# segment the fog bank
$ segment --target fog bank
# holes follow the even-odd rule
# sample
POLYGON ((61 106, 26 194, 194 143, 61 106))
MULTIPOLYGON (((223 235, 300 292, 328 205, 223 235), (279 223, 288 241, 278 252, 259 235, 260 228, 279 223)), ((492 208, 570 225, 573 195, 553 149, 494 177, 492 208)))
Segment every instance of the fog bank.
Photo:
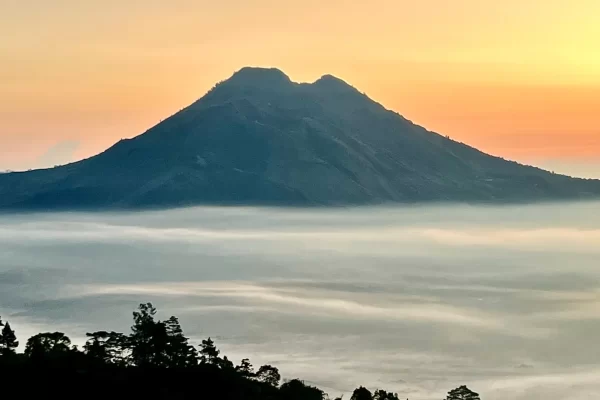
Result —
POLYGON ((187 335, 197 340, 211 335, 224 352, 236 362, 247 355, 254 364, 271 363, 279 367, 285 378, 299 377, 337 396, 361 385, 385 388, 411 400, 439 399, 449 389, 465 383, 489 400, 514 399, 581 400, 600 394, 600 350, 596 344, 600 325, 600 203, 569 203, 531 206, 489 207, 457 206, 307 210, 252 208, 197 208, 158 212, 107 214, 41 214, 0 216, 0 315, 11 322, 23 344, 31 334, 44 330, 63 330, 76 341, 92 330, 129 330, 132 310, 141 302, 152 301, 159 309, 160 317, 178 316, 187 335))

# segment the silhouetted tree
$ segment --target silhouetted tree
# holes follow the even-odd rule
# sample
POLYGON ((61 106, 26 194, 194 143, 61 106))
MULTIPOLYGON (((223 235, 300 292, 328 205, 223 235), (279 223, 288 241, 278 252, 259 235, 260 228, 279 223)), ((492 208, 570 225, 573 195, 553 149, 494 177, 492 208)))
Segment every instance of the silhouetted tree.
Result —
POLYGON ((111 364, 123 366, 128 365, 129 340, 125 334, 115 332, 97 331, 99 332, 88 333, 85 335, 89 338, 84 346, 84 350, 87 355, 100 362, 106 364, 111 364))
POLYGON ((227 356, 225 356, 221 359, 218 359, 218 365, 221 369, 226 370, 235 370, 233 362, 230 361, 227 356))
POLYGON ((197 352, 195 348, 189 344, 188 339, 183 335, 183 331, 176 317, 172 316, 164 323, 165 325, 167 337, 167 366, 170 367, 180 367, 179 368, 197 365, 197 352))
POLYGON ((37 360, 47 358, 58 358, 69 353, 71 350, 71 341, 63 332, 47 332, 45 333, 40 333, 29 338, 26 344, 24 355, 30 358, 37 360))
POLYGON ((220 351, 216 347, 213 340, 209 337, 208 339, 202 341, 200 348, 201 348, 200 353, 200 361, 202 364, 206 364, 219 365, 219 361, 220 361, 219 357, 220 351))
POLYGON ((481 400, 479 394, 468 389, 468 387, 463 385, 458 388, 453 390, 448 393, 446 400, 481 400))
POLYGON ((95 359, 101 361, 105 363, 110 363, 110 358, 108 350, 106 347, 106 343, 109 336, 108 332, 104 331, 99 331, 92 333, 86 333, 86 336, 89 338, 84 346, 84 350, 86 354, 95 359))
POLYGON ((355 389, 351 397, 351 400, 371 400, 373 399, 372 394, 369 390, 362 386, 356 389, 355 389))
POLYGON ((278 386, 281 378, 279 371, 277 368, 270 365, 262 365, 256 374, 256 379, 262 382, 270 385, 276 387, 278 386))
POLYGON ((253 367, 249 359, 245 358, 246 359, 242 359, 240 365, 236 366, 235 370, 243 376, 249 378, 254 377, 255 375, 253 367))
POLYGON ((373 395, 373 399, 376 400, 399 400, 397 395, 396 393, 388 392, 384 391, 386 390, 377 390, 373 395))
POLYGON ((134 324, 132 327, 132 333, 130 336, 130 340, 132 360, 135 365, 142 367, 153 367, 164 366, 168 364, 166 353, 168 345, 168 339, 167 330, 165 324, 154 319, 157 310, 150 303, 140 304, 138 310, 133 313, 134 324))
MULTIPOLYGON (((176 316, 162 322, 155 318, 156 310, 150 303, 142 304, 133 314, 133 324, 131 334, 102 331, 87 333, 87 340, 81 353, 63 332, 49 332, 37 334, 28 339, 23 354, 14 354, 19 342, 9 323, 0 320, 0 379, 2 383, 26 380, 34 384, 24 386, 14 385, 3 385, 2 398, 9 398, 5 388, 15 387, 19 396, 29 398, 44 398, 79 399, 86 390, 93 390, 93 397, 114 399, 193 398, 210 398, 234 400, 324 400, 329 398, 324 392, 297 379, 288 381, 279 386, 281 379, 278 369, 270 365, 263 365, 255 372, 249 360, 244 358, 237 367, 219 351, 211 338, 203 340, 198 351, 189 343, 176 316), (202 366, 198 367, 199 354, 202 366)), ((366 388, 360 387, 353 392, 350 400, 399 400, 398 395, 384 390, 377 390, 373 394, 366 388)), ((464 386, 450 391, 446 400, 481 400, 478 394, 464 386)))
POLYGON ((197 352, 194 347, 190 345, 188 339, 184 336, 183 331, 177 318, 173 316, 164 322, 155 320, 156 310, 150 302, 139 306, 138 311, 133 313, 134 322, 129 342, 133 363, 138 366, 165 367, 182 368, 197 365, 197 352))
POLYGON ((311 386, 305 385, 303 381, 296 379, 286 382, 280 386, 280 394, 282 399, 289 400, 323 400, 325 397, 325 393, 321 390, 315 387, 311 386))
POLYGON ((5 355, 14 354, 17 347, 18 347, 19 343, 15 334, 14 330, 12 330, 10 325, 7 321, 0 334, 0 354, 5 355))

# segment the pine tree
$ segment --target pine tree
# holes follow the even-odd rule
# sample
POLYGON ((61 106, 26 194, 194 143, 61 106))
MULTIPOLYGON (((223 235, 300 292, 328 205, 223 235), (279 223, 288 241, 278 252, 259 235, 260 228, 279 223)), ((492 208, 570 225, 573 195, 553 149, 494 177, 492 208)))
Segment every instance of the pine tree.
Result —
POLYGON ((202 364, 209 364, 218 365, 220 360, 218 356, 219 356, 220 352, 216 347, 213 340, 209 337, 207 340, 203 340, 200 346, 201 347, 200 354, 200 360, 202 364))
MULTIPOLYGON (((2 332, 0 332, 0 347, 3 339, 3 337, 2 332)), ((2 319, 0 316, 0 327, 3 327, 4 325, 3 321, 2 323, 2 319)))
POLYGON ((245 358, 246 359, 242 359, 240 365, 236 366, 235 370, 243 376, 249 378, 255 376, 254 370, 252 364, 251 364, 249 359, 245 358))
POLYGON ((188 338, 184 336, 183 331, 176 317, 172 316, 165 323, 168 344, 167 345, 167 351, 168 367, 187 367, 197 365, 197 350, 188 342, 188 338))
POLYGON ((233 362, 230 361, 227 356, 224 356, 223 358, 219 360, 218 364, 219 368, 220 368, 224 370, 235 370, 233 362))
POLYGON ((11 325, 7 322, 4 326, 0 335, 0 350, 2 355, 14 354, 17 347, 18 347, 19 343, 15 334, 15 331, 11 329, 11 325))
POLYGON ((132 327, 132 332, 130 339, 133 363, 137 366, 142 367, 153 367, 164 366, 168 363, 166 355, 168 338, 165 324, 154 319, 154 317, 157 311, 150 302, 139 306, 138 310, 133 313, 134 324, 132 327))

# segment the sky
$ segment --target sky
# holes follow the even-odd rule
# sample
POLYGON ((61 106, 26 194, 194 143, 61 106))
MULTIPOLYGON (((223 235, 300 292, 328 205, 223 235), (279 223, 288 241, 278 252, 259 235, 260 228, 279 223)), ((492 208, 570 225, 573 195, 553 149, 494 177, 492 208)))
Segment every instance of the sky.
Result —
POLYGON ((600 8, 598 0, 501 0, 372 0, 368 1, 266 0, 115 0, 93 1, 65 0, 0 0, 0 170, 47 167, 92 156, 122 138, 134 137, 202 96, 209 88, 244 66, 278 66, 295 81, 313 81, 325 73, 338 76, 388 107, 423 126, 496 155, 574 175, 600 178, 600 24, 596 23, 600 8))

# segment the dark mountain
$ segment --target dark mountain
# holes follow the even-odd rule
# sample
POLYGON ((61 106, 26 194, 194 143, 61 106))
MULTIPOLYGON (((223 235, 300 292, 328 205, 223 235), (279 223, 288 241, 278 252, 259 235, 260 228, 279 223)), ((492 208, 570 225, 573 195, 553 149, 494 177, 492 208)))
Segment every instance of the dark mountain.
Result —
POLYGON ((327 75, 311 84, 294 83, 278 69, 244 68, 214 88, 198 101, 138 137, 121 141, 97 156, 75 163, 50 169, 0 175, 0 209, 84 209, 166 207, 199 204, 328 205, 431 201, 498 202, 593 198, 600 195, 600 181, 575 179, 497 158, 418 126, 394 112, 387 110, 338 78, 327 75))

